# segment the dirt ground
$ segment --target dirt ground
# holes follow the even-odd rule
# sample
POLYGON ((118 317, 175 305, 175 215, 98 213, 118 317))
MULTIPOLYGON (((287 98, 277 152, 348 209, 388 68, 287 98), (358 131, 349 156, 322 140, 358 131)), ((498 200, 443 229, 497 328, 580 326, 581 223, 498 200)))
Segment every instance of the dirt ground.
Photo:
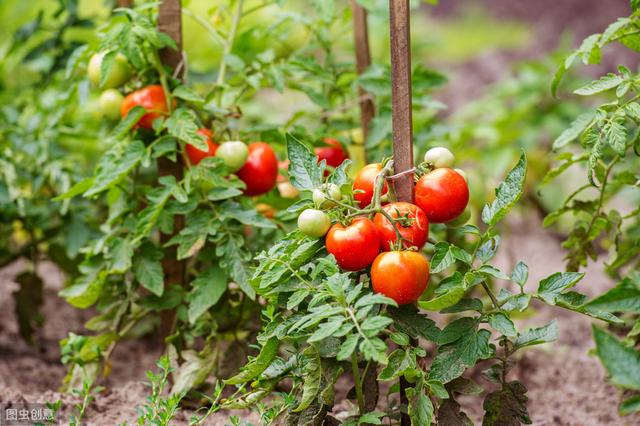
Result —
MULTIPOLYGON (((538 326, 548 323, 552 317, 558 318, 560 333, 558 342, 522 352, 517 368, 511 374, 512 379, 520 379, 528 387, 529 409, 534 425, 616 426, 640 424, 640 416, 621 418, 617 415, 618 390, 604 383, 605 373, 596 359, 588 353, 593 344, 591 337, 591 321, 588 317, 541 305, 534 324, 522 319, 519 325, 538 326)), ((39 271, 45 282, 46 293, 44 311, 46 322, 35 347, 27 346, 18 335, 11 292, 18 288, 13 279, 24 265, 19 262, 0 271, 0 403, 43 402, 63 401, 65 419, 78 398, 57 391, 66 372, 60 361, 58 341, 70 332, 83 333, 83 323, 91 316, 91 312, 75 310, 57 296, 65 278, 51 264, 43 263, 39 271)), ((513 61, 533 57, 553 49, 564 30, 571 28, 577 39, 602 30, 610 22, 628 13, 627 0, 538 0, 534 1, 494 0, 466 0, 478 2, 500 18, 525 20, 534 24, 533 44, 518 52, 485 52, 450 71, 454 76, 441 98, 454 108, 482 92, 486 86, 504 76, 513 61)), ((119 346, 113 357, 113 372, 104 390, 91 405, 86 417, 87 424, 94 425, 136 424, 137 408, 143 404, 149 390, 144 383, 146 370, 153 368, 161 349, 153 339, 134 342, 126 342, 119 346)), ((556 235, 541 229, 539 217, 512 223, 504 245, 512 248, 512 252, 499 251, 498 264, 511 267, 517 260, 524 260, 530 267, 529 285, 535 286, 540 279, 563 268, 563 255, 556 235)), ((598 265, 593 265, 577 289, 593 296, 612 285, 598 265)), ((462 399, 464 409, 477 423, 482 417, 481 398, 462 399)), ((463 1, 442 0, 436 10, 436 16, 448 17, 452 15, 463 1)), ((210 425, 227 425, 230 413, 221 413, 211 418, 210 425)), ((252 413, 235 413, 248 423, 259 425, 259 419, 252 413)), ((185 424, 189 416, 181 413, 174 424, 185 424)), ((613 61, 625 59, 614 55, 613 61)))
MULTIPOLYGON (((618 426, 640 424, 640 416, 619 419, 616 410, 619 395, 615 388, 604 383, 605 374, 597 359, 587 353, 593 346, 590 329, 592 321, 587 317, 540 304, 534 324, 527 320, 520 321, 520 326, 538 326, 548 323, 553 317, 558 318, 560 333, 558 341, 543 347, 523 351, 517 367, 511 374, 511 378, 520 380, 528 387, 529 409, 535 425, 595 425, 618 426)), ((46 296, 43 313, 47 319, 37 347, 29 347, 20 339, 13 313, 13 300, 10 293, 17 287, 12 279, 23 265, 19 263, 0 271, 0 403, 15 402, 51 402, 62 399, 66 416, 78 398, 56 392, 65 374, 65 367, 59 363, 58 340, 66 336, 69 331, 81 333, 83 322, 89 317, 89 313, 73 309, 56 295, 63 282, 63 276, 50 264, 43 264, 38 272, 46 279, 46 296)), ((143 404, 149 390, 145 385, 145 371, 153 367, 160 350, 153 341, 126 342, 117 349, 113 363, 113 373, 106 385, 106 390, 99 395, 87 413, 87 423, 94 425, 136 424, 136 409, 143 404)), ((529 286, 536 286, 538 281, 553 272, 563 269, 562 254, 557 236, 547 231, 540 231, 539 218, 511 222, 510 234, 506 236, 502 247, 511 247, 513 251, 500 250, 496 264, 508 268, 520 259, 530 266, 529 286)), ((595 265, 587 270, 587 276, 577 289, 593 296, 612 284, 603 274, 600 265, 595 265)), ((481 399, 475 397, 462 400, 463 406, 476 423, 480 421, 482 414, 481 399)), ((208 425, 227 425, 229 413, 214 415, 208 425)), ((245 421, 258 426, 259 421, 255 413, 236 413, 245 421)), ((186 424, 189 414, 181 414, 174 424, 186 424)), ((349 385, 346 381, 342 385, 346 390, 349 385)))

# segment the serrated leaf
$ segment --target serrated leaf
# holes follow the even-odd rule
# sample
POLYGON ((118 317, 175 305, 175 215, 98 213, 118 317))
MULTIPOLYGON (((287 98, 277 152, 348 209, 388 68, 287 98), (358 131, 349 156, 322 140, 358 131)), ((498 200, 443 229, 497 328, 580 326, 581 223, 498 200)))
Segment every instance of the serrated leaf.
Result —
POLYGON ((510 277, 503 272, 494 266, 486 264, 480 267, 477 271, 486 275, 492 276, 492 277, 504 280, 510 280, 510 277))
POLYGON ((420 389, 412 388, 408 388, 406 391, 409 402, 408 405, 408 412, 412 425, 422 425, 427 426, 431 425, 433 421, 434 407, 429 397, 420 389))
POLYGON ((627 312, 640 313, 640 287, 630 278, 625 278, 614 287, 601 295, 587 302, 582 306, 610 312, 627 312))
POLYGON ((583 278, 584 274, 576 272, 557 272, 540 281, 537 292, 539 297, 540 297, 546 302, 550 304, 555 304, 557 296, 575 285, 583 278))
POLYGON ((489 344, 490 332, 486 330, 479 330, 467 327, 466 332, 454 341, 439 347, 438 352, 431 365, 428 376, 430 380, 437 380, 443 383, 446 383, 460 376, 466 369, 475 365, 478 360, 489 358, 494 355, 494 350, 489 344))
POLYGON ((164 122, 163 127, 167 129, 168 133, 172 136, 189 144, 202 151, 207 151, 208 147, 204 137, 197 133, 198 129, 197 118, 193 112, 184 108, 177 108, 164 122))
POLYGON ((136 280, 145 288, 157 296, 162 296, 164 289, 164 276, 162 266, 160 262, 163 256, 163 252, 149 243, 143 245, 135 256, 133 263, 133 270, 136 280))
POLYGON ((320 391, 320 387, 322 379, 322 369, 320 357, 317 351, 308 350, 304 352, 312 352, 307 355, 308 359, 304 367, 304 375, 305 379, 303 385, 303 391, 302 396, 298 405, 292 412, 301 412, 311 405, 320 391))
POLYGON ((323 181, 324 166, 318 163, 318 157, 306 146, 292 135, 287 133, 286 138, 287 150, 287 154, 290 161, 289 170, 289 176, 292 184, 297 188, 301 190, 312 190, 319 187, 323 181))
POLYGON ((187 298, 189 303, 188 308, 188 319, 191 324, 194 324, 196 320, 210 308, 217 303, 227 289, 228 278, 225 272, 217 266, 212 266, 204 271, 194 280, 190 284, 192 290, 187 298))
POLYGON ((514 324, 508 316, 501 312, 489 314, 489 325, 494 329, 504 335, 508 337, 515 337, 517 334, 514 324))
POLYGON ((517 381, 507 383, 503 384, 501 389, 488 394, 484 400, 483 407, 485 411, 482 426, 520 426, 522 423, 527 424, 531 424, 531 420, 529 416, 526 404, 528 398, 526 395, 527 390, 521 383, 517 381))
POLYGON ((590 111, 579 115, 570 125, 569 128, 566 129, 554 140, 552 148, 553 150, 557 150, 576 140, 589 125, 592 121, 595 115, 594 111, 590 111))
POLYGON ((575 90, 574 93, 579 95, 586 96, 592 95, 598 93, 612 89, 620 84, 625 80, 620 76, 612 73, 608 73, 607 75, 601 77, 597 80, 591 82, 580 88, 575 90))
POLYGON ((269 339, 262 347, 258 356, 245 365, 240 373, 224 381, 226 384, 237 385, 251 381, 260 375, 271 363, 276 356, 279 346, 279 340, 275 337, 269 339))
POLYGON ((626 148, 627 131, 624 125, 624 119, 619 119, 613 118, 606 123, 603 129, 607 142, 616 153, 621 156, 625 154, 626 148))
POLYGON ((515 265, 510 277, 511 281, 517 284, 521 288, 523 288, 528 278, 528 266, 524 262, 520 261, 515 265))
POLYGON ((341 345, 338 353, 336 357, 338 361, 342 361, 348 359, 352 355, 356 348, 358 344, 359 340, 359 335, 353 334, 348 336, 341 345))
POLYGON ((403 375, 407 371, 416 368, 416 359, 415 355, 412 351, 403 349, 397 349, 391 353, 388 358, 388 363, 380 373, 378 379, 383 381, 387 381, 395 379, 403 375))
POLYGON ((123 145, 119 145, 111 149, 103 156, 98 165, 92 187, 83 195, 86 197, 92 196, 110 188, 117 183, 140 163, 146 153, 145 145, 140 141, 134 141, 123 145))
POLYGON ((594 338, 596 345, 596 353, 609 374, 611 382, 620 387, 627 389, 640 390, 640 352, 634 348, 626 346, 614 336, 594 326, 593 329, 594 338))
POLYGON ((508 212, 519 199, 523 192, 527 166, 526 156, 522 153, 518 162, 514 168, 509 172, 504 182, 501 183, 496 190, 496 199, 491 203, 484 206, 482 213, 482 218, 483 222, 490 226, 495 226, 508 212))
POLYGON ((536 345, 557 340, 558 334, 558 327, 555 319, 546 325, 538 328, 533 328, 519 334, 514 344, 514 348, 522 348, 528 346, 536 345))

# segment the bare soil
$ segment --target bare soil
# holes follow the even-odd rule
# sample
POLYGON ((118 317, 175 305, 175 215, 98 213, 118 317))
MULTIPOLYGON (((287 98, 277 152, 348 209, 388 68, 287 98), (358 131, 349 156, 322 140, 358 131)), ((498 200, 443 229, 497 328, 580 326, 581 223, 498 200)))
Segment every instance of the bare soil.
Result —
MULTIPOLYGON (((605 372, 596 358, 587 353, 592 346, 590 318, 540 304, 535 319, 519 319, 519 327, 543 326, 553 318, 558 318, 560 333, 558 341, 544 347, 523 351, 511 377, 522 381, 529 390, 529 410, 535 425, 613 425, 618 426, 640 424, 640 416, 621 418, 617 415, 618 391, 605 382, 605 372)), ((79 403, 78 397, 57 392, 66 371, 60 363, 58 341, 70 332, 82 333, 84 321, 90 317, 90 312, 74 310, 56 295, 63 283, 63 277, 52 264, 42 263, 38 272, 45 279, 46 297, 43 309, 46 320, 35 347, 27 346, 19 336, 14 316, 11 292, 18 287, 13 278, 25 264, 18 262, 0 272, 0 403, 63 401, 63 418, 67 418, 74 404, 79 403)), ((113 362, 113 372, 106 384, 106 390, 99 394, 88 410, 86 418, 88 424, 95 425, 136 424, 137 408, 143 405, 149 390, 145 383, 145 371, 152 368, 161 351, 153 339, 125 343, 117 349, 113 362)), ((552 273, 563 269, 563 255, 556 235, 548 231, 541 231, 538 218, 511 222, 502 247, 510 247, 512 251, 500 250, 496 262, 507 270, 519 260, 525 261, 530 267, 529 286, 535 286, 539 280, 552 273)), ((579 285, 578 290, 593 296, 606 289, 613 283, 603 274, 601 264, 588 268, 586 279, 579 285)), ((226 425, 231 414, 238 415, 245 421, 258 426, 260 420, 253 412, 216 413, 208 424, 226 425)), ((481 397, 466 397, 460 402, 475 422, 480 422, 482 415, 482 401, 481 397)), ((186 424, 191 413, 187 411, 180 414, 174 424, 186 424)), ((339 394, 344 395, 351 385, 347 380, 340 380, 339 394)), ((348 404, 338 405, 336 412, 347 408, 348 404)), ((482 380, 474 371, 472 377, 482 380)))

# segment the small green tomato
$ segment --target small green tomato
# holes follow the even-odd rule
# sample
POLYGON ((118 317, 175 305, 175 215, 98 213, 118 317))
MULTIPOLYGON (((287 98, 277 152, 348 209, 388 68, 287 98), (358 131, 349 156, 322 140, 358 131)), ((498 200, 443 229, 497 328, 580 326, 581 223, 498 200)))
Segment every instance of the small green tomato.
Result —
POLYGON ((331 226, 331 220, 327 214, 317 209, 305 209, 299 216, 297 222, 299 230, 306 235, 318 238, 323 237, 328 231, 331 226))
POLYGON ((111 120, 116 120, 120 119, 121 115, 120 109, 124 98, 122 94, 115 89, 107 89, 100 94, 99 102, 102 113, 104 116, 111 120))
POLYGON ((88 75, 89 79, 94 86, 104 89, 113 88, 120 86, 127 82, 131 76, 131 70, 128 62, 125 56, 120 53, 116 54, 114 61, 105 80, 103 85, 100 85, 102 72, 101 71, 102 61, 106 53, 107 52, 101 52, 93 55, 90 59, 88 66, 88 75))
POLYGON ((442 147, 434 147, 427 151, 424 157, 424 161, 432 165, 436 168, 440 168, 451 167, 455 160, 453 153, 449 149, 442 147))
POLYGON ((229 141, 221 144, 218 148, 215 155, 215 156, 223 159, 230 172, 234 173, 241 169, 246 162, 249 154, 248 147, 242 141, 229 141))
POLYGON ((323 209, 327 209, 335 206, 337 204, 330 199, 340 201, 342 198, 342 194, 338 185, 331 183, 326 183, 319 188, 313 190, 312 198, 316 207, 323 209))

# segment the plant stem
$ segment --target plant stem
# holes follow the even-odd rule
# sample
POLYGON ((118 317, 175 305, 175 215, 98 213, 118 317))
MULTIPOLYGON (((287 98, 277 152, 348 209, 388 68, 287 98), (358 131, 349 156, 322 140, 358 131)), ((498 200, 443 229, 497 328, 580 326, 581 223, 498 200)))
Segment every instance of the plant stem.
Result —
MULTIPOLYGON (((233 17, 231 28, 226 41, 224 49, 223 56, 220 63, 216 85, 221 87, 225 80, 226 68, 226 56, 231 52, 241 17, 242 17, 243 0, 237 0, 237 4, 235 13, 233 17)), ((218 103, 221 107, 222 97, 222 91, 219 92, 218 103)))
POLYGON ((356 392, 356 396, 359 408, 359 413, 360 415, 364 414, 364 398, 362 388, 362 384, 356 355, 354 353, 351 358, 352 369, 353 373, 355 390, 356 392))

